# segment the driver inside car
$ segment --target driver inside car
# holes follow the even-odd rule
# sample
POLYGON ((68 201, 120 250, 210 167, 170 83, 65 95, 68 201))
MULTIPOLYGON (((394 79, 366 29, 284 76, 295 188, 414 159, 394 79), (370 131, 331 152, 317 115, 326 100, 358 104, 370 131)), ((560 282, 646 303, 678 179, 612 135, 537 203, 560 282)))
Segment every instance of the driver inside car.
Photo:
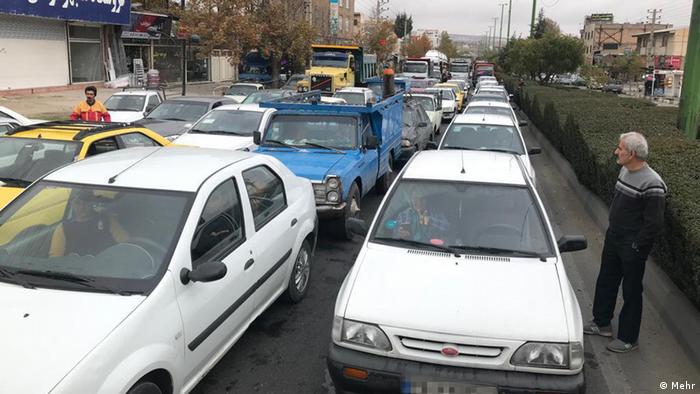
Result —
POLYGON ((119 223, 115 214, 107 215, 97 210, 98 198, 91 190, 80 190, 75 192, 68 205, 71 210, 70 215, 57 226, 52 236, 49 252, 49 257, 57 257, 71 255, 94 256, 113 245, 126 242, 130 236, 119 223))
POLYGON ((396 229, 393 237, 426 243, 444 244, 446 236, 450 228, 450 224, 445 215, 435 209, 428 208, 425 196, 420 191, 413 189, 408 192, 409 198, 409 206, 398 214, 396 218, 396 229))

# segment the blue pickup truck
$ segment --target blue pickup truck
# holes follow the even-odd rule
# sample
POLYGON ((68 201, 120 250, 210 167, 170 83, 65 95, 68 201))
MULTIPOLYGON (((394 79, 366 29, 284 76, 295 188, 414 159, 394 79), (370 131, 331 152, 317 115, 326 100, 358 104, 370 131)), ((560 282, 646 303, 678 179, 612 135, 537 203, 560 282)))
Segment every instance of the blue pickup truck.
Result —
POLYGON ((395 161, 401 153, 401 143, 403 108, 403 93, 397 94, 372 106, 357 106, 320 103, 321 93, 317 91, 260 103, 261 107, 277 109, 269 121, 264 134, 258 132, 254 133, 254 141, 258 146, 256 152, 273 156, 281 161, 297 175, 311 180, 315 192, 317 211, 320 219, 331 222, 329 227, 338 237, 348 239, 352 237, 346 222, 349 218, 359 216, 362 198, 374 187, 381 193, 387 191, 395 175, 395 161))

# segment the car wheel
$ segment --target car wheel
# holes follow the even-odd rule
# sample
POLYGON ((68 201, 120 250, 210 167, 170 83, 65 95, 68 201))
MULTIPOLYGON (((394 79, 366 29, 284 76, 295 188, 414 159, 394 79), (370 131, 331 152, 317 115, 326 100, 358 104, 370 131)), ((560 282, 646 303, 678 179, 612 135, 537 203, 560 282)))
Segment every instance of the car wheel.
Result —
POLYGON ((346 221, 350 218, 359 218, 361 207, 361 195, 357 183, 353 183, 348 193, 347 204, 344 211, 344 216, 331 222, 332 233, 336 238, 344 240, 352 240, 353 233, 349 231, 346 221))
POLYGON ((389 189, 395 177, 395 166, 393 156, 389 154, 388 163, 389 169, 378 181, 374 189, 381 195, 386 193, 389 189))
POLYGON ((162 391, 159 386, 152 382, 148 381, 138 383, 130 389, 126 394, 162 394, 162 391))
POLYGON ((308 240, 304 240, 301 246, 294 263, 289 280, 286 294, 286 298, 293 303, 298 303, 304 298, 307 292, 311 274, 311 247, 309 244, 308 240))

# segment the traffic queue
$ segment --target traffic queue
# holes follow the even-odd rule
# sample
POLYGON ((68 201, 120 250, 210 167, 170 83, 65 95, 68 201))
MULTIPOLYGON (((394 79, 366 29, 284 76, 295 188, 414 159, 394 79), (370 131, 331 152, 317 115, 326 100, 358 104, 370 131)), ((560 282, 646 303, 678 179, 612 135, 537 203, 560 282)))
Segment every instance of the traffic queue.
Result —
POLYGON ((0 383, 1 393, 188 393, 226 353, 259 315, 281 296, 291 303, 301 302, 311 286, 315 249, 326 231, 341 241, 364 236, 360 253, 341 286, 336 300, 327 367, 338 393, 368 393, 419 390, 438 382, 446 391, 467 388, 486 393, 521 392, 581 393, 585 391, 583 333, 580 309, 564 269, 561 254, 586 248, 586 239, 575 234, 556 237, 535 186, 536 176, 529 157, 542 151, 526 144, 508 92, 484 66, 476 79, 467 72, 440 82, 416 61, 411 67, 428 75, 392 75, 354 87, 299 92, 289 87, 273 91, 252 83, 233 83, 222 96, 170 98, 145 89, 119 92, 104 102, 113 122, 72 121, 9 123, 0 139, 2 163, 0 173, 0 298, 7 300, 3 332, 16 339, 3 351, 0 366, 8 374, 0 383), (365 197, 375 192, 385 196, 370 224, 359 219, 365 197), (442 122, 450 122, 440 138, 442 122))

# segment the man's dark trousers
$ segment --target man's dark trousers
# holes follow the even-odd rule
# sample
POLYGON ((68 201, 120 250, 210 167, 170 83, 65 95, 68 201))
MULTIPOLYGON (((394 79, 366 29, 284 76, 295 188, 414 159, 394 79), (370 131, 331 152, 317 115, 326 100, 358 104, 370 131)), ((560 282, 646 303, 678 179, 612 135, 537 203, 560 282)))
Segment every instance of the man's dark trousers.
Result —
POLYGON ((636 343, 639 335, 642 312, 642 281, 649 250, 635 250, 632 245, 634 237, 627 235, 614 235, 607 231, 602 254, 600 272, 597 279, 593 309, 594 322, 599 326, 606 326, 610 325, 614 312, 619 286, 622 281, 623 297, 624 302, 619 317, 617 338, 626 343, 636 343))

